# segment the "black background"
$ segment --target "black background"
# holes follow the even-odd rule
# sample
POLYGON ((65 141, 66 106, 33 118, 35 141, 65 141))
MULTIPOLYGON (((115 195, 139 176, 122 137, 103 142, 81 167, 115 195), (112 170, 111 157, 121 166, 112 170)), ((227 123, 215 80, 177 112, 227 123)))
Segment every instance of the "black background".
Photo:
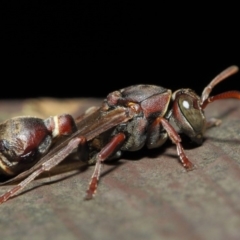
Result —
MULTIPOLYGON (((104 97, 111 91, 131 85, 140 83, 160 85, 173 90, 183 87, 192 88, 200 94, 207 83, 221 71, 232 64, 240 65, 239 37, 237 29, 233 30, 218 21, 214 24, 206 21, 206 27, 199 24, 206 18, 202 15, 196 16, 194 11, 189 15, 177 10, 178 6, 171 6, 167 9, 160 6, 119 2, 109 3, 103 1, 96 3, 88 1, 69 1, 64 4, 45 1, 12 2, 4 9, 1 51, 1 98, 24 98, 45 96, 56 97, 104 97)), ((214 93, 226 90, 240 89, 239 82, 240 74, 237 74, 215 88, 214 93)))

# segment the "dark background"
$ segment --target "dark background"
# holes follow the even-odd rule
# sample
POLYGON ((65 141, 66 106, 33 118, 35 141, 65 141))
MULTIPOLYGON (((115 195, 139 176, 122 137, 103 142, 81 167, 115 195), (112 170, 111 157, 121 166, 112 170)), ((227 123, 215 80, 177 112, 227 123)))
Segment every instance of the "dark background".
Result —
MULTIPOLYGON (((167 11, 164 7, 120 2, 108 3, 104 2, 94 3, 87 1, 71 1, 64 4, 45 1, 16 2, 12 1, 4 11, 3 22, 1 52, 1 98, 24 98, 45 96, 58 97, 104 97, 111 91, 134 84, 144 83, 160 85, 173 90, 183 87, 194 88, 199 94, 209 81, 221 71, 232 64, 240 65, 239 39, 237 30, 231 30, 218 21, 208 28, 198 25, 206 17, 199 14, 199 20, 194 11, 188 17, 179 10, 177 16, 170 7, 167 11)), ((240 73, 217 86, 214 92, 220 92, 225 90, 240 89, 239 83, 240 73)))

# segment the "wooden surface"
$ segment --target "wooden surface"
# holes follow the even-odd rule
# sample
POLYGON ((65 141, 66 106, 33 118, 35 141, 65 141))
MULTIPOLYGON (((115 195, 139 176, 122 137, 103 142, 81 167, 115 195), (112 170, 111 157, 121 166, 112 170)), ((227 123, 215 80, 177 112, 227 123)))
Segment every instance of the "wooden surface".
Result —
MULTIPOLYGON (((33 239, 37 240, 48 239, 68 240, 79 239, 103 239, 107 240, 118 239, 218 239, 240 239, 240 146, 240 102, 236 100, 229 100, 213 103, 207 107, 206 116, 221 118, 223 122, 220 126, 207 131, 203 145, 199 147, 193 147, 185 140, 184 145, 187 155, 198 168, 193 171, 186 173, 178 161, 175 146, 168 142, 161 149, 151 150, 144 149, 135 153, 126 153, 120 160, 109 165, 104 165, 103 172, 96 197, 91 201, 84 201, 83 198, 94 167, 82 169, 37 180, 32 183, 21 193, 7 202, 0 206, 0 219, 1 239, 7 240, 22 239, 33 239)), ((89 106, 101 104, 101 100, 93 99, 58 100, 50 99, 35 99, 35 100, 0 102, 1 120, 18 115, 29 115, 45 117, 59 113, 70 112, 76 116, 89 106)), ((11 186, 2 186, 0 190, 1 195, 11 186)))

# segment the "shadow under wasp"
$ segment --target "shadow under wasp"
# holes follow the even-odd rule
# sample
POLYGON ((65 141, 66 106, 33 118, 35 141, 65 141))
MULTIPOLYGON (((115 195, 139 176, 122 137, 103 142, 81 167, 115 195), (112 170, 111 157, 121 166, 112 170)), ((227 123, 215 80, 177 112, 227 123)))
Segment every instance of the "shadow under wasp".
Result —
POLYGON ((183 167, 187 170, 192 170, 194 166, 185 154, 178 131, 186 135, 194 142, 198 144, 202 143, 204 133, 207 128, 219 124, 220 120, 214 119, 206 120, 204 113, 205 107, 211 102, 222 99, 235 98, 240 99, 240 91, 229 91, 213 96, 209 96, 213 88, 220 82, 238 71, 238 66, 231 66, 215 77, 205 88, 200 98, 192 89, 179 89, 172 94, 171 90, 156 85, 135 85, 110 93, 99 108, 91 108, 81 117, 75 120, 68 113, 43 120, 32 117, 18 117, 10 119, 0 125, 0 168, 3 173, 13 178, 1 184, 12 183, 23 180, 0 197, 0 205, 16 194, 42 173, 51 170, 75 150, 78 151, 80 159, 90 164, 96 164, 91 178, 85 199, 91 199, 96 192, 103 162, 112 158, 120 158, 122 151, 137 151, 145 145, 150 149, 160 147, 169 137, 176 146, 178 156, 183 167), (55 139, 63 135, 69 135, 66 139, 49 150, 55 139), (170 120, 175 122, 175 128, 170 124, 170 120))

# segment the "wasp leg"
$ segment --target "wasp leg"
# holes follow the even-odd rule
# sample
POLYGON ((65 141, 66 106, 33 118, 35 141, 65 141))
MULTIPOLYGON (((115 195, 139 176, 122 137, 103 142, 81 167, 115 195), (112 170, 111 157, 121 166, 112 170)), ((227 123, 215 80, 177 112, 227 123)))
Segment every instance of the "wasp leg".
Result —
POLYGON ((189 171, 189 170, 193 170, 194 166, 190 161, 184 152, 183 148, 181 144, 181 139, 177 132, 175 130, 167 120, 161 117, 160 117, 155 121, 159 121, 159 124, 160 122, 166 131, 167 131, 168 135, 174 144, 176 144, 177 150, 178 155, 182 164, 185 169, 189 171))
POLYGON ((57 165, 62 161, 75 149, 80 145, 85 143, 87 138, 83 137, 77 137, 72 139, 69 143, 56 154, 51 157, 47 160, 41 165, 31 174, 25 179, 17 185, 11 189, 1 196, 0 197, 0 204, 1 204, 7 200, 25 187, 32 181, 42 173, 50 170, 57 165))
POLYGON ((218 126, 222 123, 221 119, 213 118, 209 118, 211 119, 207 120, 206 127, 207 129, 213 127, 218 126))
POLYGON ((116 152, 121 146, 124 143, 125 139, 125 134, 121 133, 119 133, 115 135, 108 144, 104 146, 101 150, 96 156, 96 162, 94 172, 91 178, 91 180, 89 184, 89 189, 88 187, 87 193, 85 197, 85 200, 89 200, 93 198, 94 194, 96 193, 97 187, 98 182, 101 171, 101 167, 102 163, 103 162, 116 152))
POLYGON ((87 139, 85 137, 81 137, 81 141, 78 147, 77 151, 77 155, 78 159, 84 162, 87 162, 89 159, 89 148, 87 143, 87 139))

